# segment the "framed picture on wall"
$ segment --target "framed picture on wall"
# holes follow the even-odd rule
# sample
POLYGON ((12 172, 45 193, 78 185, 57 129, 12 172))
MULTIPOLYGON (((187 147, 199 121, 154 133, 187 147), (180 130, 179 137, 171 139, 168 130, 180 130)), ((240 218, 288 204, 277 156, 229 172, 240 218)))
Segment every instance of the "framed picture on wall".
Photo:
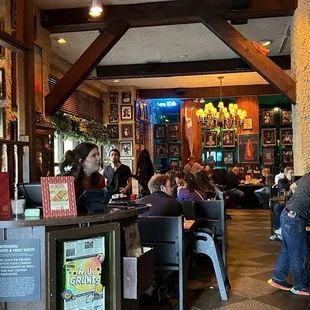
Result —
POLYGON ((244 118, 243 129, 246 130, 253 130, 253 118, 251 117, 246 117, 244 118))
POLYGON ((136 144, 140 144, 140 124, 141 123, 137 122, 135 124, 135 142, 136 144))
POLYGON ((171 158, 176 157, 180 157, 181 155, 181 144, 179 143, 175 143, 173 144, 169 144, 169 157, 171 158))
POLYGON ((263 126, 269 126, 274 125, 274 110, 265 110, 267 111, 262 111, 262 122, 263 126))
POLYGON ((118 104, 110 104, 110 114, 113 115, 117 115, 119 114, 118 109, 118 104))
POLYGON ((222 147, 235 147, 235 131, 233 130, 223 130, 221 131, 222 147))
POLYGON ((129 91, 125 91, 127 92, 122 92, 122 103, 129 104, 131 103, 131 92, 129 91))
POLYGON ((180 138, 180 124, 176 123, 177 124, 168 124, 167 129, 167 139, 170 140, 179 140, 180 138))
POLYGON ((107 125, 107 127, 110 137, 113 141, 113 139, 118 139, 119 137, 119 126, 117 125, 107 125))
POLYGON ((118 103, 118 92, 110 92, 110 103, 118 103))
POLYGON ((133 156, 133 145, 132 141, 121 141, 120 144, 120 149, 121 157, 123 156, 127 157, 125 156, 133 156))
POLYGON ((122 157, 121 159, 121 163, 129 167, 132 172, 132 158, 130 157, 122 157))
POLYGON ((282 165, 285 166, 293 166, 293 150, 289 149, 282 149, 281 152, 281 157, 282 165))
POLYGON ((158 143, 160 144, 155 144, 155 157, 160 158, 166 158, 167 156, 167 148, 165 143, 158 143))
POLYGON ((133 125, 131 124, 121 124, 121 138, 125 139, 129 138, 133 138, 133 125))
POLYGON ((262 129, 262 145, 265 146, 276 146, 276 129, 274 128, 270 128, 272 129, 262 129))
POLYGON ((154 125, 154 139, 159 139, 163 140, 166 139, 166 125, 162 124, 158 125, 154 125))
POLYGON ((293 132, 292 128, 280 128, 280 141, 281 145, 293 145, 293 132))
POLYGON ((292 125, 292 111, 290 110, 282 110, 281 108, 280 121, 280 125, 292 125))
POLYGON ((204 144, 206 148, 217 148, 218 143, 217 138, 217 131, 213 130, 209 130, 204 132, 204 144))
POLYGON ((266 166, 270 166, 274 165, 274 148, 263 148, 263 165, 266 166))
POLYGON ((238 136, 238 159, 239 163, 258 163, 259 161, 259 135, 257 134, 242 134, 238 136))
POLYGON ((117 115, 109 115, 109 123, 118 123, 119 121, 119 116, 117 115))
POLYGON ((132 106, 121 106, 121 119, 124 120, 132 120, 132 106))
POLYGON ((205 153, 205 165, 215 165, 217 161, 217 152, 215 151, 208 151, 206 152, 205 153))
POLYGON ((226 165, 233 165, 234 163, 234 151, 224 151, 222 152, 223 164, 226 165))

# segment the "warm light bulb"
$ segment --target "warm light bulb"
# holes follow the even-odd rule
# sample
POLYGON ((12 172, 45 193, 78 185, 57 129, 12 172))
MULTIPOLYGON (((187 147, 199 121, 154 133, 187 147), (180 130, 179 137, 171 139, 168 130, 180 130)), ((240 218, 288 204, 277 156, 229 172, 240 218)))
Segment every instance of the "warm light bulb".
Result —
POLYGON ((56 41, 58 41, 58 43, 63 44, 67 43, 67 40, 64 38, 60 38, 56 41))
POLYGON ((92 3, 90 7, 89 14, 90 15, 93 17, 97 17, 101 16, 101 15, 103 11, 101 0, 92 0, 92 3))
POLYGON ((234 105, 234 109, 237 110, 238 110, 238 104, 235 103, 234 105))
POLYGON ((222 109, 223 107, 224 109, 224 104, 221 100, 221 102, 219 102, 218 107, 222 109))

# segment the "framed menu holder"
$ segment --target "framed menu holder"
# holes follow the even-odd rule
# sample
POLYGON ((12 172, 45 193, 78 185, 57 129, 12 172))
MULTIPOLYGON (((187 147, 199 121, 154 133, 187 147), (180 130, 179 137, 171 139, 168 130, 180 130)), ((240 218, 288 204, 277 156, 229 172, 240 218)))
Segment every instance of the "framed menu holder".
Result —
POLYGON ((74 182, 74 177, 70 176, 60 176, 58 177, 41 177, 42 193, 43 217, 46 218, 55 218, 64 217, 77 216, 77 212, 75 195, 74 182))

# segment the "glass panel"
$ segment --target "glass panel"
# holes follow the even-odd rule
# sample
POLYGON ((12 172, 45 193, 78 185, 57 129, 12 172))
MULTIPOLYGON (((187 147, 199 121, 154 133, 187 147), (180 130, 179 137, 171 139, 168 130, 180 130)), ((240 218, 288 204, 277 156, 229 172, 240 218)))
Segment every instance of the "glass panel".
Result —
POLYGON ((67 139, 63 141, 64 145, 64 154, 69 150, 73 150, 74 148, 74 140, 67 139))

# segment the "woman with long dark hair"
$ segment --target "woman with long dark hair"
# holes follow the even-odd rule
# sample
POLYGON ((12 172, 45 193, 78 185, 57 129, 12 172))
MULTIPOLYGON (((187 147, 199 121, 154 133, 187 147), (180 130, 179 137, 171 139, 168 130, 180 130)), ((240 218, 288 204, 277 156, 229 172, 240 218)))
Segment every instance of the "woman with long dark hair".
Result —
POLYGON ((185 188, 181 188, 178 194, 177 200, 189 200, 194 201, 205 200, 207 199, 207 195, 200 189, 196 182, 194 175, 190 173, 189 173, 185 175, 184 180, 186 186, 185 188))
POLYGON ((137 176, 140 184, 143 186, 144 190, 148 191, 148 183, 153 175, 154 175, 154 166, 151 160, 149 152, 145 149, 143 149, 140 153, 139 155, 137 167, 137 176))
POLYGON ((97 145, 89 142, 84 142, 77 145, 74 150, 67 151, 60 165, 61 175, 74 176, 75 180, 75 188, 76 200, 86 189, 103 189, 105 186, 105 181, 102 175, 99 173, 101 158, 100 159, 99 149, 97 145))

